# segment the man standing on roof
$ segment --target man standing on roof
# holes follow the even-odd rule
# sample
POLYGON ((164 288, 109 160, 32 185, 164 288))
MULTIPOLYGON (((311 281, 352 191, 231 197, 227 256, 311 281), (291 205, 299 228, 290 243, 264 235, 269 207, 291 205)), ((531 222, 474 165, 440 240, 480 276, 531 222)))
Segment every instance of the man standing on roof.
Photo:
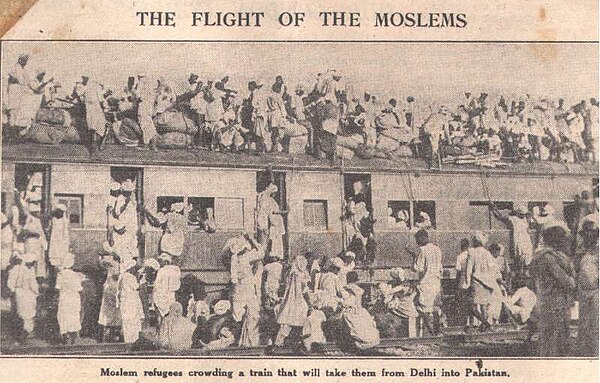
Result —
POLYGON ((417 298, 417 308, 430 334, 435 336, 440 334, 439 323, 439 318, 434 324, 434 314, 441 303, 441 287, 442 257, 440 248, 436 245, 430 242, 428 232, 424 229, 420 229, 415 235, 415 239, 419 248, 419 250, 414 260, 413 269, 418 275, 418 280, 417 289, 418 293, 417 298))
POLYGON ((267 98, 265 92, 262 90, 263 84, 256 81, 250 81, 248 84, 248 89, 250 92, 250 101, 252 108, 252 123, 254 131, 257 152, 261 152, 270 151, 272 142, 271 141, 271 134, 268 128, 267 119, 267 110, 268 112, 267 98))
POLYGON ((106 133, 106 119, 103 108, 105 100, 103 95, 104 93, 102 86, 95 81, 91 80, 86 76, 82 76, 83 93, 81 97, 85 105, 85 111, 87 127, 91 135, 90 148, 92 152, 103 149, 103 139, 106 133))
POLYGON ((155 112, 155 106, 157 98, 157 92, 152 83, 143 72, 138 75, 138 81, 134 88, 135 95, 138 101, 138 122, 142 131, 143 141, 144 145, 149 146, 152 150, 156 150, 157 131, 156 130, 153 119, 155 112))
POLYGON ((513 252, 518 269, 525 277, 528 273, 528 267, 532 260, 533 252, 533 246, 531 238, 528 232, 529 228, 529 222, 528 218, 529 212, 525 205, 520 205, 511 214, 498 210, 497 208, 492 202, 491 204, 492 212, 495 217, 507 225, 511 230, 511 234, 514 252, 513 252))

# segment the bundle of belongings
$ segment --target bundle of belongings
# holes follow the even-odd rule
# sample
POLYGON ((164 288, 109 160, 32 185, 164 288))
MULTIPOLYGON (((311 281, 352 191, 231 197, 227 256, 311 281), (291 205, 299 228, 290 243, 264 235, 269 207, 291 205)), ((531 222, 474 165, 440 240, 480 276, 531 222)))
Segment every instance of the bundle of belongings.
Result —
POLYGON ((198 125, 190 117, 179 110, 173 108, 157 114, 154 119, 154 121, 158 135, 157 146, 164 148, 181 148, 193 145, 194 136, 198 133, 198 125))
POLYGON ((351 159, 356 156, 362 159, 378 158, 394 160, 401 158, 413 157, 413 152, 410 146, 414 141, 417 138, 410 127, 403 123, 399 123, 393 114, 384 111, 376 117, 374 126, 365 121, 368 117, 359 105, 356 112, 348 117, 341 120, 340 128, 338 133, 337 140, 336 154, 340 158, 347 160, 351 159))
POLYGON ((29 128, 23 133, 22 137, 30 141, 35 143, 56 145, 62 143, 81 143, 80 134, 71 116, 69 110, 63 108, 49 107, 43 107, 37 110, 34 120, 29 128))

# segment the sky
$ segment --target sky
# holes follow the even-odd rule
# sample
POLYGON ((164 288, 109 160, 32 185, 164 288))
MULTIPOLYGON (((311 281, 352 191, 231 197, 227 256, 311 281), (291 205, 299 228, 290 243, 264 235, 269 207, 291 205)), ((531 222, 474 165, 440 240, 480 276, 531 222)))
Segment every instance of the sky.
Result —
POLYGON ((30 53, 30 69, 43 69, 69 89, 82 75, 87 75, 114 89, 122 88, 128 76, 142 71, 153 77, 162 76, 177 89, 183 87, 190 73, 197 73, 203 79, 219 79, 226 75, 230 76, 230 88, 246 91, 246 83, 251 80, 261 80, 270 85, 276 75, 282 75, 290 88, 298 84, 313 85, 316 74, 332 68, 342 72, 344 81, 352 84, 357 91, 368 91, 385 99, 392 97, 402 99, 409 95, 445 102, 459 98, 464 92, 518 95, 526 93, 554 98, 563 97, 568 99, 589 98, 598 94, 598 47, 593 44, 551 44, 369 43, 219 43, 41 42, 2 42, 2 79, 4 80, 21 52, 30 53))

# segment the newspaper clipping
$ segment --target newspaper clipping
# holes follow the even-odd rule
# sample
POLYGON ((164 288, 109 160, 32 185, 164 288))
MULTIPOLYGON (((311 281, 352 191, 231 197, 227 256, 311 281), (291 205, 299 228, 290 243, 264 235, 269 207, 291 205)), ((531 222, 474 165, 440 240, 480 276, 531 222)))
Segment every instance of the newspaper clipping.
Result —
POLYGON ((22 382, 456 382, 598 382, 598 219, 599 53, 597 0, 498 1, 484 5, 477 1, 368 2, 132 0, 7 1, 0 23, 0 74, 2 125, 1 183, 0 370, 7 381, 22 382))

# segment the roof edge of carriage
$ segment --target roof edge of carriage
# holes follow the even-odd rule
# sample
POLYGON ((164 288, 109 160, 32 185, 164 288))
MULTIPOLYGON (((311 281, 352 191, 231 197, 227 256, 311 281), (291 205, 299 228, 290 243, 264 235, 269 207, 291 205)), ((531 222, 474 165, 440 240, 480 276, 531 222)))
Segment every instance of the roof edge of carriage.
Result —
POLYGON ((598 176, 598 163, 588 164, 563 163, 547 161, 528 163, 515 163, 505 168, 490 168, 473 165, 444 164, 441 169, 429 169, 425 161, 413 158, 405 158, 400 161, 379 158, 363 159, 356 157, 351 160, 339 161, 332 165, 327 160, 315 158, 307 154, 293 155, 278 153, 268 154, 224 153, 195 149, 162 149, 155 152, 148 150, 115 145, 108 145, 104 151, 91 155, 83 145, 73 144, 46 145, 26 143, 3 143, 2 148, 2 161, 30 163, 40 163, 93 164, 123 166, 168 166, 210 168, 251 169, 264 169, 269 167, 275 170, 285 170, 370 173, 412 173, 435 174, 484 174, 542 176, 598 176))

